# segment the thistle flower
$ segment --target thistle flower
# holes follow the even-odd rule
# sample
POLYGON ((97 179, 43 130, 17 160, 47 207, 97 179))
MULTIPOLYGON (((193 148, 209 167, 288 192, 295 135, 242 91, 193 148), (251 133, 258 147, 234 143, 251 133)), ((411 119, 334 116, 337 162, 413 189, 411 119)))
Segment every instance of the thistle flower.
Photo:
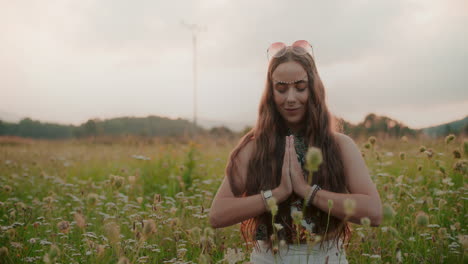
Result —
POLYGON ((375 145, 376 141, 376 137, 375 136, 371 136, 370 138, 369 136, 368 142, 369 140, 370 144, 375 145))
POLYGON ((438 204, 438 208, 441 209, 442 209, 443 206, 447 204, 447 201, 443 199, 440 199, 438 204))
POLYGON ((344 208, 346 216, 350 216, 354 214, 356 206, 356 201, 354 199, 350 199, 346 198, 344 201, 344 208))
POLYGON ((405 160, 405 156, 406 156, 405 152, 400 152, 399 154, 400 160, 405 160))
POLYGON ((111 243, 115 243, 119 241, 120 239, 120 227, 117 223, 113 222, 109 222, 105 224, 103 229, 106 236, 109 240, 111 243))
POLYGON ((60 232, 65 233, 65 234, 69 232, 70 224, 68 221, 62 221, 58 223, 57 226, 60 232))
POLYGON ((127 258, 123 256, 121 257, 120 257, 117 263, 118 264, 131 264, 130 260, 127 258))
POLYGON ((9 251, 7 247, 4 246, 0 248, 0 259, 6 259, 9 253, 9 251))
POLYGON ((136 200, 138 204, 141 204, 143 202, 143 198, 141 197, 137 197, 136 200))
POLYGON ((84 216, 80 213, 76 212, 74 215, 74 219, 76 223, 76 224, 79 228, 84 229, 86 226, 86 222, 84 216))
POLYGON ((307 152, 306 157, 306 166, 310 173, 318 170, 319 165, 321 164, 323 160, 322 153, 320 149, 316 147, 310 147, 307 152))
POLYGON ((453 134, 449 134, 451 135, 446 136, 445 141, 446 144, 448 144, 455 139, 455 135, 453 134))
POLYGON ((277 202, 276 198, 274 197, 272 197, 267 200, 267 202, 268 206, 273 216, 276 215, 277 211, 278 211, 277 202))
POLYGON ((96 205, 99 199, 99 196, 97 194, 93 193, 89 193, 87 197, 87 201, 89 205, 94 206, 96 205))
POLYGON ((371 222, 369 218, 368 217, 364 217, 360 219, 361 224, 366 227, 369 227, 371 222))
POLYGON ((453 169, 456 171, 462 174, 464 174, 468 173, 468 160, 464 159, 460 160, 458 160, 455 164, 454 162, 453 169))
POLYGON ((433 153, 432 149, 429 149, 425 151, 426 154, 429 159, 431 159, 433 157, 433 153))
POLYGON ((395 214, 395 212, 393 208, 390 204, 387 203, 383 205, 383 214, 385 219, 389 219, 390 220, 394 218, 395 214))
POLYGON ((425 227, 427 226, 429 222, 429 218, 427 214, 425 212, 421 211, 419 211, 416 215, 416 225, 421 227, 425 227))
POLYGON ((155 233, 156 231, 156 224, 154 220, 153 219, 149 219, 149 220, 144 221, 143 232, 144 237, 147 238, 151 235, 155 233))
POLYGON ((115 187, 117 189, 119 189, 122 185, 123 187, 124 181, 124 177, 115 175, 110 175, 110 181, 111 185, 115 187))
POLYGON ((438 235, 442 238, 446 238, 447 236, 447 228, 440 228, 438 231, 438 235))

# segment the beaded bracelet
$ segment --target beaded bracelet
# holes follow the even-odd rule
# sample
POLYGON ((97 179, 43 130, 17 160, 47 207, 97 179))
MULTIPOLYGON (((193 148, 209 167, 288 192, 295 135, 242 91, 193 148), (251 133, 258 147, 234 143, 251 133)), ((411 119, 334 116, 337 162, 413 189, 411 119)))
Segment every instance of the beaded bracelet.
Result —
POLYGON ((307 195, 306 196, 306 201, 305 199, 306 204, 307 204, 312 201, 315 196, 317 191, 321 189, 318 185, 314 184, 310 189, 307 195))

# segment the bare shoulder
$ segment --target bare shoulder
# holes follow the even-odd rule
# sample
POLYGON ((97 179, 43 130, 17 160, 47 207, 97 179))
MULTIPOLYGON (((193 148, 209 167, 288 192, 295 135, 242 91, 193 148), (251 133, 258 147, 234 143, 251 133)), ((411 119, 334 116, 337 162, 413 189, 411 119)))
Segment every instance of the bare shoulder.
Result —
POLYGON ((349 136, 345 134, 338 132, 334 132, 334 135, 340 146, 341 147, 348 144, 355 144, 354 140, 349 136))

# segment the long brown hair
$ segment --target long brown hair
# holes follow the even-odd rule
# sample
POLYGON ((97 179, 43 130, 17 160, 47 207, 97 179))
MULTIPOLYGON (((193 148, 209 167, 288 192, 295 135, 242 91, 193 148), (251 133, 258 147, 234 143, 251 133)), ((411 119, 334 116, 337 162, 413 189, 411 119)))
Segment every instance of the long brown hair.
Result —
MULTIPOLYGON (((333 133, 342 131, 338 119, 331 115, 326 105, 324 87, 317 70, 314 59, 308 54, 300 56, 288 50, 285 54, 278 58, 272 58, 269 64, 265 88, 260 102, 258 119, 255 126, 241 138, 238 144, 230 154, 225 173, 230 183, 231 190, 236 197, 242 197, 259 194, 261 190, 275 189, 280 183, 285 144, 288 129, 285 121, 278 111, 274 102, 273 93, 272 73, 282 62, 295 61, 302 65, 307 73, 309 81, 309 94, 303 126, 304 130, 304 139, 307 146, 314 146, 322 149, 323 161, 318 170, 313 175, 312 184, 318 184, 322 189, 334 192, 343 193, 347 192, 345 181, 343 163, 340 154, 340 149, 333 133), (239 152, 246 144, 253 140, 254 144, 252 155, 249 161, 244 189, 241 190, 238 178, 232 177, 237 169, 236 159, 239 152)), ((273 233, 272 222, 272 216, 270 212, 265 213, 241 222, 241 232, 249 249, 249 241, 258 249, 258 244, 254 236, 258 225, 263 222, 267 227, 267 243, 272 250, 272 242, 269 236, 273 233)), ((301 198, 294 193, 290 197, 278 205, 278 212, 274 220, 283 225, 283 236, 288 245, 293 243, 291 236, 293 231, 290 210, 291 202, 301 198)), ((313 217, 316 221, 317 234, 324 236, 327 223, 328 213, 312 205, 307 205, 304 217, 313 217)), ((333 233, 335 234, 327 237, 334 239, 338 246, 338 238, 343 237, 346 241, 351 233, 347 224, 341 224, 342 220, 331 215, 327 234, 333 233)))

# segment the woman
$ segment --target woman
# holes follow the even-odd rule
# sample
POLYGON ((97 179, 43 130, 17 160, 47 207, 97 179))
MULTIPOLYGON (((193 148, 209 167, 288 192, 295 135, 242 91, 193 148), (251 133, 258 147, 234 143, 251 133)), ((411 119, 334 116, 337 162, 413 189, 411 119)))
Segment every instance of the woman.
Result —
POLYGON ((379 226, 382 217, 380 197, 372 181, 359 149, 351 138, 339 132, 325 102, 325 91, 317 70, 310 44, 306 41, 300 40, 287 47, 284 43, 275 43, 270 46, 268 53, 270 59, 265 87, 259 107, 259 115, 255 127, 242 137, 239 143, 231 153, 226 169, 226 175, 213 201, 210 211, 210 223, 215 229, 241 223, 241 232, 248 245, 253 243, 255 247, 250 257, 251 263, 310 263, 339 263, 347 263, 345 251, 342 246, 349 237, 350 231, 346 221, 361 224, 361 218, 369 218, 371 226, 379 226), (318 147, 321 151, 323 160, 317 171, 313 172, 311 185, 308 183, 309 172, 306 168, 304 157, 309 147, 318 147), (301 225, 296 225, 292 218, 302 209, 305 202, 306 208, 301 225), (347 198, 355 201, 354 211, 351 217, 343 204, 347 198), (311 234, 317 234, 322 238, 320 243, 308 248, 311 234), (270 208, 272 201, 277 203, 277 211, 274 218, 275 225, 272 224, 272 212, 270 208), (273 198, 267 197, 270 189, 273 198))

